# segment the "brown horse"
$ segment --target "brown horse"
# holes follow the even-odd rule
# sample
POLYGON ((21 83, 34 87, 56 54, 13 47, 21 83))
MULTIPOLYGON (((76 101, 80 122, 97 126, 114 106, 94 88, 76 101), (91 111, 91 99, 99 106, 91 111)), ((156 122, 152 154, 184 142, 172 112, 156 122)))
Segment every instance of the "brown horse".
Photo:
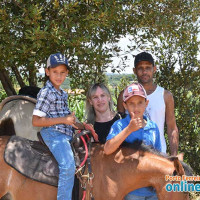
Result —
MULTIPOLYGON (((138 188, 151 186, 155 188, 158 196, 159 200, 184 200, 189 199, 189 195, 187 193, 179 192, 167 192, 165 188, 166 184, 171 182, 165 180, 165 175, 173 175, 175 174, 180 176, 185 173, 182 165, 178 159, 174 159, 170 160, 150 150, 143 146, 139 145, 135 148, 126 147, 122 147, 112 154, 108 156, 104 154, 102 145, 94 144, 91 153, 91 164, 94 177, 91 183, 87 185, 87 192, 86 199, 90 200, 90 195, 92 194, 95 200, 122 200, 127 193, 138 188)), ((5 147, 10 136, 0 136, 0 198, 9 192, 14 200, 56 200, 57 188, 52 186, 29 179, 22 175, 5 163, 3 156, 5 147)))

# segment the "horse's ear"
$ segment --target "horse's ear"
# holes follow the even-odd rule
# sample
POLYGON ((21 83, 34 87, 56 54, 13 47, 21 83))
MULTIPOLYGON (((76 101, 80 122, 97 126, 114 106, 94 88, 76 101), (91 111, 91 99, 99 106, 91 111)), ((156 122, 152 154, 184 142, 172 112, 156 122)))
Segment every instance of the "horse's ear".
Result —
POLYGON ((183 161, 184 153, 182 152, 183 153, 179 153, 177 156, 179 160, 179 161, 183 161))
POLYGON ((181 163, 178 158, 179 157, 171 157, 170 160, 172 160, 174 163, 175 170, 174 174, 179 175, 177 176, 181 176, 185 174, 184 168, 183 167, 181 163))

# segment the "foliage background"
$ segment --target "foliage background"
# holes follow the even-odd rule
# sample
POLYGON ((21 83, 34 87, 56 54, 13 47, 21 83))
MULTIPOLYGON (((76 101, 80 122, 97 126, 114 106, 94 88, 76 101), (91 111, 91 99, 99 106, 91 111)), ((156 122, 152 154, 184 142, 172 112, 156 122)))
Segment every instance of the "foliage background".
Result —
MULTIPOLYGON (((199 53, 200 17, 200 0, 160 0, 156 1, 148 0, 137 0, 133 1, 129 0, 111 0, 107 1, 101 0, 10 0, 1 0, 0 5, 0 78, 1 82, 0 89, 0 98, 1 100, 8 96, 16 94, 19 88, 28 85, 32 86, 41 85, 43 78, 38 73, 40 69, 44 67, 47 59, 51 53, 60 52, 66 55, 73 69, 70 75, 70 86, 72 89, 79 88, 87 89, 90 84, 98 81, 107 83, 112 91, 115 103, 119 92, 130 79, 126 77, 120 77, 120 81, 109 80, 105 74, 108 67, 111 67, 113 72, 117 72, 121 73, 126 65, 134 66, 128 62, 128 55, 134 56, 139 51, 145 50, 154 54, 158 68, 158 72, 156 76, 157 83, 169 90, 174 94, 176 111, 175 112, 180 135, 180 151, 185 153, 185 161, 190 163, 196 173, 200 175, 200 168, 199 164, 200 156, 200 126, 199 114, 200 102, 200 69, 199 53), (120 38, 128 36, 130 41, 126 49, 122 49, 118 44, 120 38), (114 56, 120 58, 119 64, 115 66, 111 63, 114 56)), ((70 105, 72 109, 77 109, 77 113, 80 113, 84 106, 80 99, 85 98, 84 93, 81 97, 75 96, 70 99, 70 105)), ((80 119, 84 114, 80 114, 80 119)))

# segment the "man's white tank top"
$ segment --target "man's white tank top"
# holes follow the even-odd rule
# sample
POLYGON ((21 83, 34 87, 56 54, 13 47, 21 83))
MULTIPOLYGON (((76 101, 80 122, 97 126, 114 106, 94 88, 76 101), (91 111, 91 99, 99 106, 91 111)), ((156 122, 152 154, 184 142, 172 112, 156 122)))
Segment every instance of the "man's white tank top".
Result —
POLYGON ((157 125, 159 129, 161 142, 162 152, 166 153, 166 142, 164 137, 164 133, 165 115, 165 109, 164 92, 164 88, 157 86, 156 90, 151 94, 147 96, 147 98, 149 101, 149 103, 146 109, 144 114, 157 124, 157 125))

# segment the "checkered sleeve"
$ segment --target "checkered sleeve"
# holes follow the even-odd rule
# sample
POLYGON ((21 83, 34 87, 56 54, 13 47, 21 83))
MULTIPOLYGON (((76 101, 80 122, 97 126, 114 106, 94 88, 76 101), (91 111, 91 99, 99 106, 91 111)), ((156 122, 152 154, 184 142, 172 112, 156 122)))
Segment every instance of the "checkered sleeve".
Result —
POLYGON ((33 112, 33 115, 38 115, 36 116, 44 117, 46 116, 48 111, 49 111, 50 105, 52 101, 52 98, 51 91, 46 88, 47 89, 42 89, 38 94, 37 98, 37 102, 35 108, 33 112))

